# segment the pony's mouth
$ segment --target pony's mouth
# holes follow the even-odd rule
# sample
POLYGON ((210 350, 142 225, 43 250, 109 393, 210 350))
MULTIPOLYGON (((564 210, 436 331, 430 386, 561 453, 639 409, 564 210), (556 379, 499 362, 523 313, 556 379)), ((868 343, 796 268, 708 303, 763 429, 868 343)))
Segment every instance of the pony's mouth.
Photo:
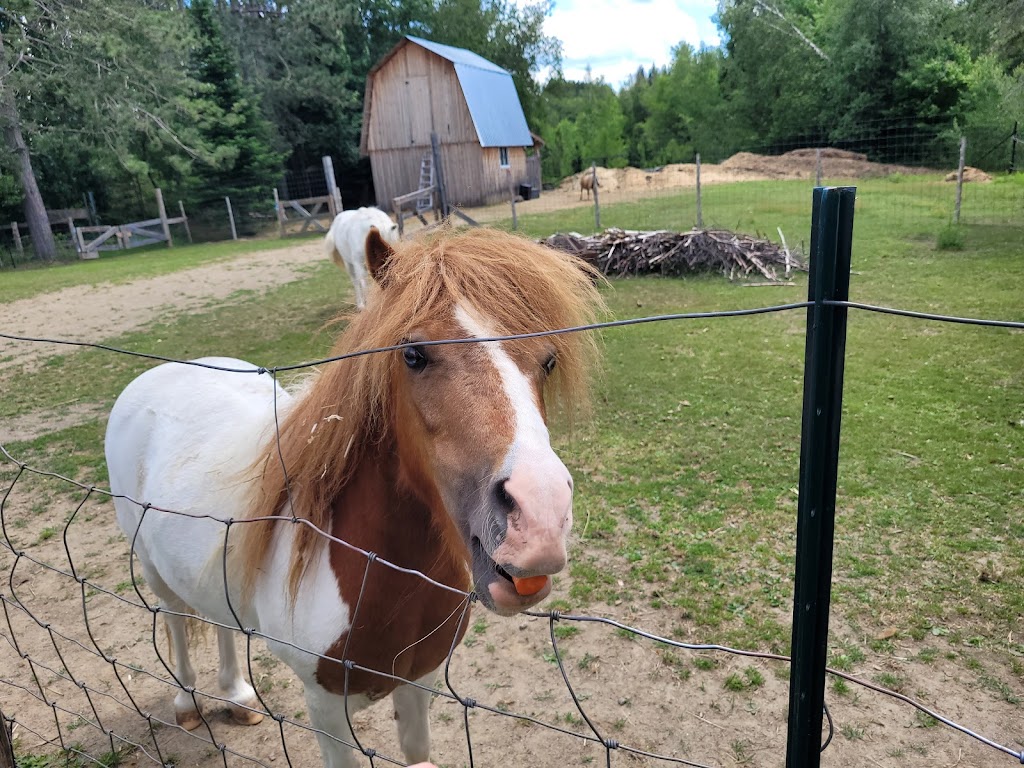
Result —
POLYGON ((490 610, 501 615, 513 615, 531 607, 547 597, 552 589, 550 577, 541 588, 532 594, 522 595, 517 591, 512 575, 488 555, 483 545, 477 537, 473 537, 471 546, 473 579, 475 591, 482 604, 490 610))

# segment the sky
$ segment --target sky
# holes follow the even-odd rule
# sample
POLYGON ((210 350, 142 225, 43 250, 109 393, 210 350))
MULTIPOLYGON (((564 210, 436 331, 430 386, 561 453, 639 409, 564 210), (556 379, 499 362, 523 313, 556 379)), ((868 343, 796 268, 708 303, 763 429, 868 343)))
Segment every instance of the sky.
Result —
MULTIPOLYGON (((642 65, 646 71, 652 64, 663 66, 670 63, 672 48, 684 41, 695 47, 702 45, 717 46, 719 42, 718 30, 712 19, 718 8, 718 0, 556 0, 554 11, 545 21, 544 32, 560 39, 563 44, 563 71, 566 78, 572 80, 584 80, 588 62, 594 78, 601 76, 616 89, 642 65)), ((546 79, 546 73, 541 73, 541 80, 546 79)))

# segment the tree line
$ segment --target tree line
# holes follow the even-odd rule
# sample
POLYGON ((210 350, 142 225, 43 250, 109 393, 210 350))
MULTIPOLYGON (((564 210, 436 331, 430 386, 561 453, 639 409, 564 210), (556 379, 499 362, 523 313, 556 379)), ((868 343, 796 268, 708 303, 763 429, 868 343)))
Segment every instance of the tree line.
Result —
POLYGON ((84 191, 93 191, 98 210, 107 221, 146 216, 155 186, 199 209, 228 195, 239 202, 263 200, 285 171, 318 167, 321 155, 332 154, 346 200, 370 201, 368 163, 358 157, 364 86, 369 69, 407 33, 472 50, 512 72, 530 127, 544 139, 543 170, 546 180, 558 179, 594 162, 645 167, 691 161, 695 152, 714 162, 746 147, 779 147, 808 136, 824 142, 856 134, 883 145, 887 130, 936 125, 935 144, 963 131, 983 142, 1006 137, 1014 120, 1024 120, 1024 0, 722 0, 716 18, 723 44, 698 50, 681 42, 668 66, 640 69, 624 84, 566 80, 561 74, 561 43, 542 32, 553 0, 523 6, 509 0, 108 0, 10 0, 0 5, 0 123, 6 151, 0 154, 0 221, 27 220, 37 254, 53 255, 41 208, 81 207, 84 191), (543 70, 554 73, 542 87, 535 76, 543 70))
POLYGON ((1006 170, 1014 122, 1024 131, 1024 0, 724 0, 716 18, 722 40, 720 47, 699 49, 680 43, 667 67, 640 68, 617 92, 602 79, 571 82, 555 77, 541 91, 540 132, 547 142, 544 172, 548 178, 561 178, 595 162, 606 165, 646 167, 693 161, 695 153, 715 163, 740 150, 771 151, 803 145, 848 145, 883 161, 902 161, 910 140, 916 160, 953 163, 959 136, 967 135, 969 146, 999 150, 971 154, 986 170, 1006 170))

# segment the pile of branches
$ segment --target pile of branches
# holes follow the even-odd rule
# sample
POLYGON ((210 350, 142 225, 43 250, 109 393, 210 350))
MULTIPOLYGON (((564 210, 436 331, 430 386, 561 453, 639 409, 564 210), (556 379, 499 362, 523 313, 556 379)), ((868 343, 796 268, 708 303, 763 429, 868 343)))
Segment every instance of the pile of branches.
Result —
POLYGON ((542 241, 547 245, 575 255, 598 268, 603 274, 620 276, 652 274, 675 276, 708 272, 719 272, 729 278, 748 277, 755 273, 772 282, 781 281, 777 269, 787 276, 791 271, 806 270, 806 266, 784 246, 779 246, 768 240, 737 234, 724 230, 692 230, 687 232, 657 231, 636 231, 611 228, 598 235, 586 236, 575 233, 553 235, 542 241))

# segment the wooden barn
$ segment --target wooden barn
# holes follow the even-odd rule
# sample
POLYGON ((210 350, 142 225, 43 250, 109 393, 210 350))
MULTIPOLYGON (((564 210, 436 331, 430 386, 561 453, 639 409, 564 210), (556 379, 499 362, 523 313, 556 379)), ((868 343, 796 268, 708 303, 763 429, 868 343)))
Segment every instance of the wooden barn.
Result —
POLYGON ((516 190, 524 183, 540 191, 539 155, 527 156, 534 144, 511 75, 507 71, 469 51, 407 36, 371 69, 367 79, 360 147, 361 155, 370 157, 377 204, 386 211, 392 209, 391 199, 418 189, 424 158, 430 155, 431 133, 438 134, 448 204, 463 206, 485 205, 509 200, 510 181, 516 190))

